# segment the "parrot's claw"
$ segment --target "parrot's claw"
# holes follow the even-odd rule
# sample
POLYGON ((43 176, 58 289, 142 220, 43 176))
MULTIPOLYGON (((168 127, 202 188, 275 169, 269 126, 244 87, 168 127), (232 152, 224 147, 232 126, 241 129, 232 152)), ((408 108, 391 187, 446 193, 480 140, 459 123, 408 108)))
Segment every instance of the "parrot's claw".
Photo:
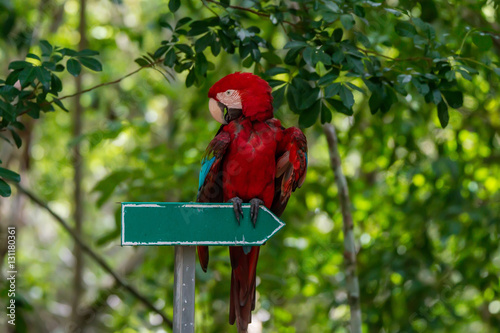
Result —
POLYGON ((254 198, 250 200, 251 206, 251 220, 254 226, 255 229, 256 225, 259 210, 259 206, 264 204, 264 203, 261 199, 255 198, 254 198))
POLYGON ((242 218, 243 217, 243 213, 242 206, 243 201, 239 197, 235 197, 231 199, 230 198, 229 202, 233 203, 233 208, 238 224, 240 224, 240 214, 242 218))

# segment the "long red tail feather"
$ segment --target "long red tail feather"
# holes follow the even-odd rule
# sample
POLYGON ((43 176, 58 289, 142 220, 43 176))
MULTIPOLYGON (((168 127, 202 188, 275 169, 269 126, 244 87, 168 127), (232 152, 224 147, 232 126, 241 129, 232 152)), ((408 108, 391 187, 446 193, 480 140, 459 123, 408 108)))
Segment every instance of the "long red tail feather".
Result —
POLYGON ((200 265, 205 273, 207 270, 209 259, 209 251, 208 246, 197 246, 197 249, 200 265))
POLYGON ((251 312, 255 307, 256 283, 256 270, 260 248, 257 246, 252 247, 249 253, 245 254, 242 247, 237 246, 229 247, 232 267, 230 304, 230 313, 229 320, 230 324, 237 323, 238 332, 241 333, 247 332, 248 325, 251 321, 251 312))

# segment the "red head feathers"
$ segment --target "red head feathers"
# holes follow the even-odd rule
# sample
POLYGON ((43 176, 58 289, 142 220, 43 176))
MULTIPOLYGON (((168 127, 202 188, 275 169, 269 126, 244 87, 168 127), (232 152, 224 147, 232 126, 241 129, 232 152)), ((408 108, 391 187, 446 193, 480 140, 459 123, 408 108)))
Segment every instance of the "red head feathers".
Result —
POLYGON ((210 99, 210 111, 216 120, 222 123, 226 123, 233 119, 230 114, 223 115, 226 107, 228 111, 235 110, 242 110, 242 115, 252 120, 264 121, 273 117, 273 113, 271 88, 266 81, 257 76, 250 73, 237 72, 228 75, 216 82, 210 89, 208 95, 210 99))

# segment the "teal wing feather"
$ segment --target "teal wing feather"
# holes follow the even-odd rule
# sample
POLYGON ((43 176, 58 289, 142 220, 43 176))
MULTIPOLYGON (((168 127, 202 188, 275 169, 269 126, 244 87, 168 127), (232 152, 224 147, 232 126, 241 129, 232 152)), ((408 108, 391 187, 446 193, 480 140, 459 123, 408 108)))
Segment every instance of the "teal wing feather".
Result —
POLYGON ((203 158, 202 163, 202 164, 199 175, 199 184, 198 191, 199 191, 204 183, 208 173, 209 173, 210 170, 216 159, 216 157, 215 156, 210 159, 206 158, 203 158))
POLYGON ((203 158, 199 178, 199 185, 197 201, 200 202, 222 202, 223 198, 222 185, 222 162, 227 148, 230 142, 230 134, 222 130, 221 129, 214 139, 209 144, 203 158))

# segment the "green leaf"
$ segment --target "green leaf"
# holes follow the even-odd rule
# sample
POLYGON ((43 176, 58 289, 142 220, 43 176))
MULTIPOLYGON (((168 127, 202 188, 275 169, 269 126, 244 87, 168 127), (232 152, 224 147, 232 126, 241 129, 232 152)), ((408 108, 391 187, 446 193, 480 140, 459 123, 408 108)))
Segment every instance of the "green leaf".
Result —
POLYGON ((334 83, 324 88, 324 97, 327 98, 331 98, 335 96, 339 93, 341 88, 341 84, 339 83, 334 83))
POLYGON ((291 85, 288 85, 287 87, 286 97, 288 105, 291 111, 295 113, 300 113, 300 111, 297 106, 295 101, 295 97, 297 94, 297 89, 291 85))
POLYGON ((323 124, 331 122, 332 118, 332 113, 330 109, 324 103, 323 101, 322 104, 320 118, 321 123, 323 124))
POLYGON ((310 108, 315 102, 318 98, 320 90, 319 88, 315 88, 311 90, 310 90, 304 95, 301 97, 299 107, 300 110, 304 110, 310 108))
POLYGON ((51 80, 51 73, 43 67, 37 66, 35 68, 35 73, 37 78, 47 90, 50 88, 51 80))
POLYGON ((41 61, 40 57, 35 54, 31 53, 28 53, 26 57, 29 58, 34 59, 40 61, 41 61))
POLYGON ((206 58, 203 53, 200 53, 196 54, 196 61, 195 66, 196 74, 200 77, 204 76, 206 73, 208 69, 208 63, 206 58))
POLYGON ((190 17, 185 17, 181 19, 176 23, 175 30, 176 30, 181 27, 183 26, 192 20, 190 17))
POLYGON ((29 110, 27 114, 34 119, 38 119, 39 118, 40 110, 40 106, 37 104, 36 103, 28 102, 27 105, 28 103, 29 110))
POLYGON ((382 104, 382 100, 380 95, 379 92, 376 91, 372 93, 371 97, 370 95, 369 103, 370 111, 372 115, 377 113, 377 112, 380 108, 382 104))
POLYGON ((164 65, 168 67, 173 67, 177 58, 175 51, 172 47, 166 54, 164 60, 164 65))
POLYGON ((411 81, 417 90, 421 95, 425 95, 429 93, 430 89, 428 84, 424 83, 421 83, 418 78, 414 77, 411 80, 411 81))
POLYGON ((177 44, 174 46, 182 52, 185 53, 188 58, 194 56, 194 53, 190 46, 189 46, 185 44, 177 44))
POLYGON ((394 90, 387 86, 385 86, 383 92, 382 98, 382 102, 380 108, 383 113, 385 113, 389 111, 392 106, 397 100, 397 96, 395 95, 394 90))
POLYGON ((326 74, 318 80, 318 85, 322 85, 321 86, 330 84, 331 83, 336 79, 338 78, 338 74, 335 72, 330 72, 326 74))
POLYGON ((9 185, 6 182, 1 179, 0 180, 0 196, 5 197, 9 197, 11 194, 11 189, 9 185))
POLYGON ((314 67, 316 65, 316 61, 313 60, 313 56, 315 51, 312 47, 306 47, 303 53, 303 58, 306 63, 310 66, 314 67))
POLYGON ((432 93, 432 97, 431 102, 437 105, 437 104, 441 102, 442 100, 441 92, 437 89, 436 89, 431 92, 432 93))
POLYGON ((333 38, 335 42, 340 42, 342 40, 343 34, 343 30, 340 28, 336 28, 338 29, 335 29, 332 35, 333 38))
POLYGON ((472 39, 473 43, 477 46, 480 51, 487 51, 493 46, 493 42, 491 36, 487 34, 481 33, 475 33, 472 37, 472 39))
POLYGON ((265 72, 266 75, 269 76, 274 76, 280 74, 285 74, 289 73, 289 70, 281 67, 273 67, 265 72))
POLYGON ((365 94, 365 91, 359 87, 350 82, 345 82, 346 85, 350 87, 350 88, 355 90, 363 94, 365 94))
POLYGON ((349 30, 354 26, 355 22, 354 18, 349 14, 344 14, 340 16, 340 20, 342 24, 345 28, 347 30, 349 30))
POLYGON ((67 69, 70 74, 76 77, 80 74, 81 70, 81 66, 79 62, 75 59, 71 58, 67 60, 67 69))
POLYGON ((259 49, 257 45, 252 45, 254 46, 251 50, 251 55, 254 61, 257 63, 259 62, 261 58, 261 54, 259 49))
POLYGON ((284 61, 286 64, 293 65, 295 64, 295 61, 298 55, 301 51, 303 48, 304 47, 299 47, 297 48, 293 48, 288 51, 285 57, 284 61))
POLYGON ((441 92, 445 98, 449 106, 455 109, 462 107, 463 103, 463 93, 459 91, 441 91, 441 92))
POLYGON ((312 57, 316 60, 314 61, 320 62, 327 66, 331 65, 332 63, 331 57, 325 53, 321 48, 320 50, 316 50, 316 52, 314 56, 312 57))
POLYGON ((349 109, 354 105, 354 98, 352 93, 351 90, 344 85, 341 85, 339 95, 344 105, 349 109))
POLYGON ((339 12, 340 10, 339 6, 333 1, 325 1, 325 7, 329 9, 331 11, 335 13, 339 12))
POLYGON ((22 141, 20 137, 13 129, 9 129, 16 145, 18 149, 19 148, 22 146, 22 141))
POLYGON ((284 99, 286 87, 286 85, 284 85, 284 86, 272 92, 273 100, 273 107, 275 110, 279 108, 282 104, 284 99))
POLYGON ((362 6, 356 5, 354 8, 354 12, 357 16, 362 18, 365 17, 365 10, 362 6))
POLYGON ((48 62, 44 62, 43 61, 42 66, 45 68, 51 71, 55 71, 56 69, 56 64, 54 62, 50 62, 50 61, 48 62))
MULTIPOLYGON (((219 41, 215 40, 214 41, 210 46, 211 50, 211 51, 214 57, 218 56, 218 53, 219 55, 221 49, 221 45, 219 41)), ((215 39, 215 36, 214 37, 215 39)))
POLYGON ((338 112, 345 114, 349 116, 353 115, 353 113, 352 109, 347 108, 341 101, 331 98, 326 99, 326 101, 338 112))
POLYGON ((190 29, 187 34, 189 36, 195 36, 203 34, 209 31, 209 22, 206 21, 206 20, 203 20, 199 21, 195 21, 190 24, 190 29))
POLYGON ((321 100, 316 100, 316 101, 309 109, 305 110, 300 114, 299 121, 299 125, 306 128, 312 126, 316 121, 321 111, 322 104, 321 100))
POLYGON ((33 66, 32 64, 25 61, 14 61, 9 64, 8 69, 14 70, 18 69, 22 69, 29 66, 33 66))
POLYGON ((337 64, 341 64, 345 58, 344 52, 340 49, 333 53, 332 58, 333 63, 337 64))
POLYGON ((185 84, 187 88, 188 88, 194 84, 196 77, 194 70, 190 70, 186 78, 185 84))
POLYGON ((180 0, 170 0, 168 5, 169 9, 172 13, 176 12, 178 10, 180 6, 180 0))
POLYGON ((19 73, 19 78, 20 82, 23 87, 32 82, 35 78, 35 66, 30 66, 32 67, 28 67, 21 71, 20 75, 19 73))
POLYGON ((444 101, 442 101, 437 105, 438 113, 438 117, 442 128, 444 128, 448 125, 449 119, 448 107, 444 101))
POLYGON ((250 56, 248 57, 247 58, 243 60, 242 65, 245 68, 250 68, 252 65, 254 61, 252 57, 250 56))
POLYGON ((364 74, 364 70, 365 71, 363 62, 359 58, 352 56, 348 56, 347 59, 350 68, 351 67, 356 73, 360 74, 364 74))
POLYGON ((40 40, 40 45, 42 52, 42 56, 50 56, 53 50, 53 48, 51 44, 48 41, 44 40, 40 40))
POLYGON ((214 35, 212 33, 208 33, 198 39, 195 43, 195 49, 196 53, 198 53, 202 52, 210 45, 215 41, 214 35))
POLYGON ((149 65, 149 62, 142 58, 138 58, 134 60, 139 66, 144 67, 149 65))
POLYGON ((61 91, 62 91, 63 86, 61 81, 57 75, 53 74, 51 74, 51 93, 55 94, 56 95, 61 91))
POLYGON ((172 31, 174 30, 170 24, 168 22, 168 15, 166 14, 162 14, 160 17, 158 22, 161 27, 166 28, 172 31))
POLYGON ((304 41, 288 41, 283 48, 286 49, 301 48, 303 48, 309 45, 304 41))
POLYGON ((157 59, 161 57, 170 47, 169 45, 164 45, 166 46, 162 46, 155 51, 153 55, 153 58, 157 59))
POLYGON ((53 98, 53 102, 62 109, 67 112, 69 112, 68 110, 60 100, 56 98, 53 98))
POLYGON ((65 48, 64 48, 59 51, 63 56, 65 55, 71 57, 76 56, 77 54, 77 52, 71 49, 65 48))
POLYGON ((0 167, 0 177, 19 183, 21 179, 20 175, 10 170, 0 167))
POLYGON ((396 33, 401 36, 406 37, 412 37, 417 34, 416 27, 415 29, 414 25, 409 22, 405 21, 400 21, 396 24, 395 29, 396 33))
POLYGON ((286 84, 286 82, 281 80, 267 80, 268 83, 272 88, 286 84))
POLYGON ((274 65, 278 65, 282 63, 282 61, 280 57, 274 53, 272 52, 263 52, 261 55, 269 64, 274 65))
POLYGON ((79 57, 79 60, 82 65, 94 71, 102 71, 102 66, 100 62, 96 59, 88 57, 79 57))

